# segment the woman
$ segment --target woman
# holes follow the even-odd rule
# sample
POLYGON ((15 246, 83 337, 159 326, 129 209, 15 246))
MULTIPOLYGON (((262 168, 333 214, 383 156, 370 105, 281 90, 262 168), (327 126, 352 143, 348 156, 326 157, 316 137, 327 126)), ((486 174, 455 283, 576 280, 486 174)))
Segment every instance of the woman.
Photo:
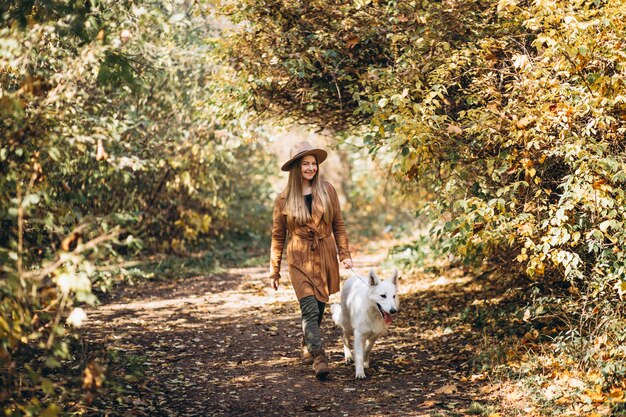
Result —
POLYGON ((313 364, 315 375, 318 379, 325 379, 329 372, 328 361, 323 348, 319 327, 321 323, 325 307, 330 295, 339 291, 340 278, 338 256, 344 267, 350 269, 353 265, 349 251, 347 234, 336 192, 333 186, 319 179, 318 167, 327 157, 326 151, 312 147, 307 141, 296 144, 290 151, 290 158, 280 169, 289 172, 288 186, 275 200, 274 208, 271 251, 270 282, 273 289, 278 289, 283 248, 288 230, 289 236, 287 251, 290 279, 299 302, 302 315, 303 338, 302 343, 303 363, 313 364))

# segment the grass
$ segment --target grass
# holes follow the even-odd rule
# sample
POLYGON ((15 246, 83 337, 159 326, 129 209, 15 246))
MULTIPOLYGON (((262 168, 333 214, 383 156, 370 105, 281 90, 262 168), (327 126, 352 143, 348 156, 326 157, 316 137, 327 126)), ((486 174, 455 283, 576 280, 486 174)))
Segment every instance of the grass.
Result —
POLYGON ((465 414, 469 415, 482 416, 487 416, 494 413, 493 408, 480 403, 474 402, 469 406, 465 412, 465 414))
POLYGON ((123 371, 124 375, 124 380, 137 380, 143 377, 147 368, 146 363, 148 360, 148 356, 140 354, 127 353, 117 350, 109 350, 109 358, 110 364, 114 366, 115 368, 123 371))

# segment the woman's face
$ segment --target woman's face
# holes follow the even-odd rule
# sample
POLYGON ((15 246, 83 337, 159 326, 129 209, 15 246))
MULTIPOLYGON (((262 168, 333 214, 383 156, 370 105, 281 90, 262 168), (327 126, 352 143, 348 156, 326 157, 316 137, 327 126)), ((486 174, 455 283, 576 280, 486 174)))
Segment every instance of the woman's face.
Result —
POLYGON ((307 155, 302 158, 300 166, 301 170, 301 174, 303 179, 310 181, 314 178, 316 174, 318 169, 317 162, 315 156, 311 155, 307 155))

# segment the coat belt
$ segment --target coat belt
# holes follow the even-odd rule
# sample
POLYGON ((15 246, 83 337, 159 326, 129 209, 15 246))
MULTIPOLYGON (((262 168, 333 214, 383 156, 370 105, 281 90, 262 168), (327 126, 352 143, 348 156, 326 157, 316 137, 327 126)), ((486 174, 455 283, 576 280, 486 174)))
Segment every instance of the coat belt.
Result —
MULTIPOLYGON (((303 240, 310 242, 310 246, 311 250, 318 250, 320 242, 329 237, 330 237, 330 234, 321 234, 313 230, 309 230, 309 232, 299 231, 294 233, 294 235, 303 240)), ((320 269, 317 276, 321 279, 321 281, 313 279, 313 276, 309 277, 311 283, 314 287, 325 286, 327 292, 329 289, 329 284, 326 278, 322 278, 322 273, 326 274, 326 254, 319 253, 320 261, 320 269)), ((314 276, 316 275, 314 271, 314 276)))
POLYGON ((311 242, 311 250, 315 250, 318 248, 319 244, 320 241, 325 239, 329 237, 331 235, 327 234, 320 234, 313 231, 308 232, 310 233, 301 232, 297 232, 293 234, 304 240, 311 242))

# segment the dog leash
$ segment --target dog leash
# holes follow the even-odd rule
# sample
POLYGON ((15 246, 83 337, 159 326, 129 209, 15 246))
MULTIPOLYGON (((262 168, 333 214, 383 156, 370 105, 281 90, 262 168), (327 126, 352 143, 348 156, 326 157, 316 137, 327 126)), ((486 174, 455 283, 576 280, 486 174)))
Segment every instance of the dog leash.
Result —
POLYGON ((363 281, 360 275, 356 273, 357 272, 353 269, 355 268, 350 268, 350 269, 357 278, 367 287, 369 285, 364 282, 366 281, 363 281))

